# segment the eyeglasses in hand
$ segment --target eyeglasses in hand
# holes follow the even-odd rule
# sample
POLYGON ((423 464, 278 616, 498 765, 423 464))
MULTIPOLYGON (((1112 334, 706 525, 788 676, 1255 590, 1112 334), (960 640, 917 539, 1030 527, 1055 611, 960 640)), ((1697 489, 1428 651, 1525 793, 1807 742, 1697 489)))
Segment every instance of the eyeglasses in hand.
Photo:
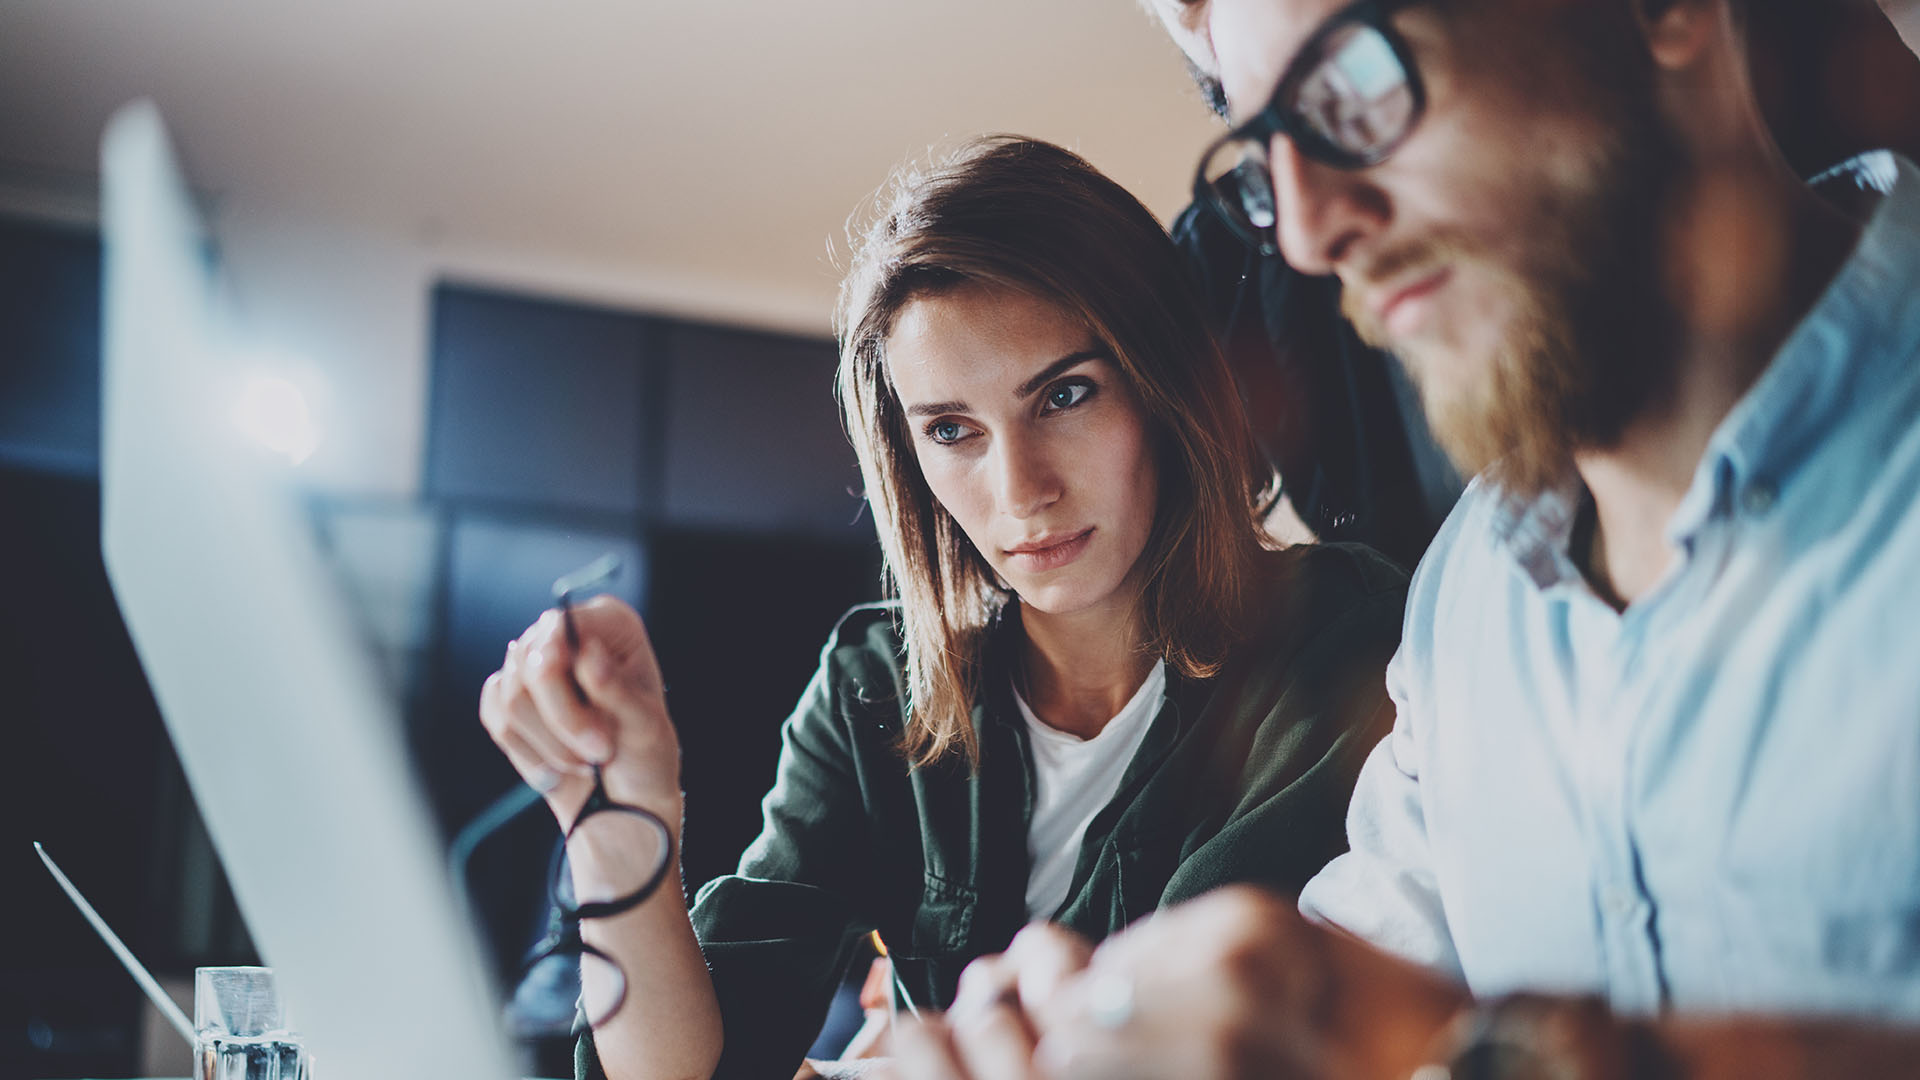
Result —
POLYGON ((533 950, 505 1007, 509 1030, 517 1037, 529 1038, 570 1034, 580 1019, 595 1026, 610 1018, 624 1001, 627 979, 614 959, 582 939, 582 920, 610 918, 634 908, 651 896, 665 879, 673 857, 672 835, 663 820, 647 810, 611 800, 596 766, 594 789, 555 853, 549 873, 549 895, 557 919, 548 934, 533 950))
MULTIPOLYGON (((674 857, 672 834, 664 820, 646 809, 614 801, 607 793, 599 766, 594 767, 594 786, 554 853, 547 878, 554 923, 545 938, 531 950, 504 1008, 508 1031, 519 1039, 559 1036, 573 1033, 581 1020, 594 1026, 613 1016, 625 999, 627 975, 613 958, 585 941, 580 931, 583 920, 610 918, 632 909, 650 897, 666 878, 674 857)), ((464 892, 471 855, 479 845, 525 811, 541 803, 540 794, 523 785, 499 799, 460 832, 449 853, 456 883, 464 892)), ((608 556, 555 583, 556 606, 565 620, 568 644, 577 653, 579 642, 571 611, 573 596, 603 587, 619 570, 618 558, 608 556)))

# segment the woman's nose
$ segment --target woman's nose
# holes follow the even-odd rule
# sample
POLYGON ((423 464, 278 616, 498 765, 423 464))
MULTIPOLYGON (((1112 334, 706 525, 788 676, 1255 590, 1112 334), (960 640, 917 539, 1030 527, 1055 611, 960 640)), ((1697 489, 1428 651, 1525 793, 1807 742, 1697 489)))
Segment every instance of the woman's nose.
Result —
POLYGON ((1062 489, 1060 473, 1048 455, 1030 438, 1003 439, 997 453, 996 470, 997 494, 1003 511, 1018 519, 1027 519, 1059 499, 1062 489))

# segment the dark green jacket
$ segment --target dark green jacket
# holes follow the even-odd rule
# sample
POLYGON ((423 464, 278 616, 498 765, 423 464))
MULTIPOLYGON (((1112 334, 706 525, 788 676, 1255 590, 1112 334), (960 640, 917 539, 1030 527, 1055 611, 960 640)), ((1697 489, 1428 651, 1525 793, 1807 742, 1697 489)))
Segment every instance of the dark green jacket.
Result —
MULTIPOLYGON (((1004 948, 1024 923, 1032 775, 1025 724, 1011 701, 1003 633, 989 644, 983 702, 973 712, 982 752, 977 774, 953 760, 909 772, 895 746, 903 724, 901 647, 888 605, 870 605, 848 612, 823 650, 821 666, 786 724, 775 786, 764 800, 764 830, 743 855, 737 872, 700 889, 691 917, 712 974, 726 1033, 719 1077, 789 1080, 820 1027, 828 1005, 863 935, 877 928, 916 1004, 945 1007, 967 962, 1004 948)), ((1055 920, 1097 941, 1157 908, 1232 882, 1254 882, 1294 892, 1345 847, 1344 814, 1360 763, 1392 723, 1382 675, 1399 637, 1406 578, 1382 557, 1355 545, 1301 546, 1263 556, 1264 622, 1215 678, 1189 681, 1169 670, 1166 697, 1112 801, 1087 828, 1069 894, 1055 920)), ((589 1034, 578 1047, 580 1076, 601 1077, 589 1034)))

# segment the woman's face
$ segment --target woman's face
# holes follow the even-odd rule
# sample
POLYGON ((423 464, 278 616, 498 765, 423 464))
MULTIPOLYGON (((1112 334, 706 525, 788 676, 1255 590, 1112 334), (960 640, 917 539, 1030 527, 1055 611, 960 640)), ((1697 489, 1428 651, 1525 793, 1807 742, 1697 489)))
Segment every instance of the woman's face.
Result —
POLYGON ((1152 530, 1158 499, 1156 466, 1144 408, 1125 376, 1084 323, 1052 303, 1006 289, 972 284, 910 301, 899 314, 885 348, 890 379, 903 408, 922 473, 933 494, 1001 578, 1034 610, 1056 615, 1105 612, 1127 618, 1139 586, 1133 573, 1152 530))

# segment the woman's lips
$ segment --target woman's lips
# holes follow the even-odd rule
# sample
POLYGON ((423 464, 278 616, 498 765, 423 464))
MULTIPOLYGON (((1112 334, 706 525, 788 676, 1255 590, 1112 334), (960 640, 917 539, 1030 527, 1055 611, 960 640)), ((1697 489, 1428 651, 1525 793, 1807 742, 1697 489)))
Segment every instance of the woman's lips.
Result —
POLYGON ((1015 567, 1028 572, 1040 572, 1059 568, 1077 559, 1088 547, 1094 528, 1089 527, 1077 533, 1045 546, 1023 545, 1016 549, 1006 549, 1005 554, 1015 567))

